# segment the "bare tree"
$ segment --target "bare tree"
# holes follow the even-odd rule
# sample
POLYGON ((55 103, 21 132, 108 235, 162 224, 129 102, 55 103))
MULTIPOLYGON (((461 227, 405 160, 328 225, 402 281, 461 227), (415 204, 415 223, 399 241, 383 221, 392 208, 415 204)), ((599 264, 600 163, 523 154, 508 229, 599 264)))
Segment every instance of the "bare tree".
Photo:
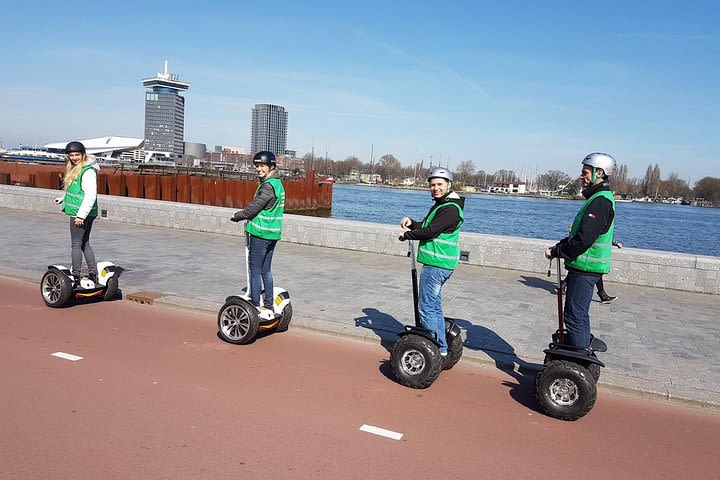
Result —
POLYGON ((472 160, 466 160, 468 161, 463 161, 458 164, 454 177, 454 181, 459 185, 464 186, 473 183, 473 174, 475 173, 476 167, 472 160))

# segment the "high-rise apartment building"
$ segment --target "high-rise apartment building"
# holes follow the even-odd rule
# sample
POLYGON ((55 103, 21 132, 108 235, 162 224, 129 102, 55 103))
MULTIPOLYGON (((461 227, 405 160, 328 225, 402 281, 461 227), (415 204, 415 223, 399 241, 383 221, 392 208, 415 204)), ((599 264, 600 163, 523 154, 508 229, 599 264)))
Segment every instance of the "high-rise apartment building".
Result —
POLYGON ((158 73, 156 77, 143 79, 142 84, 147 89, 145 95, 145 137, 144 148, 146 152, 153 152, 164 153, 175 159, 182 157, 184 150, 184 108, 185 98, 178 94, 189 89, 190 84, 179 81, 178 76, 168 72, 168 61, 164 60, 164 73, 158 73))
POLYGON ((266 104, 256 104, 252 110, 251 123, 252 127, 251 138, 251 154, 257 153, 258 151, 267 150, 271 151, 277 155, 284 155, 287 147, 287 132, 288 114, 284 107, 278 105, 266 104))

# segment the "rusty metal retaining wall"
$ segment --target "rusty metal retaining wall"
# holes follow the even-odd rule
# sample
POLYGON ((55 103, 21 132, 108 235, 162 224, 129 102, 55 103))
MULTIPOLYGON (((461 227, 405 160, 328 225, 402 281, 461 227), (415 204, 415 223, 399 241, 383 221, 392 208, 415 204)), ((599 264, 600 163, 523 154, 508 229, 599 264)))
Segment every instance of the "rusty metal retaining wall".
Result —
MULTIPOLYGON (((117 172, 109 168, 102 168, 98 176, 98 193, 117 196, 188 203, 203 205, 236 208, 244 208, 252 199, 258 184, 257 180, 247 180, 206 175, 138 173, 125 171, 117 172)), ((296 180, 282 180, 286 193, 285 210, 289 212, 324 209, 330 209, 332 205, 332 183, 319 183, 314 175, 314 171, 308 171, 304 179, 296 180)), ((40 188, 59 189, 64 170, 59 166, 0 161, 0 184, 14 185, 40 188)))

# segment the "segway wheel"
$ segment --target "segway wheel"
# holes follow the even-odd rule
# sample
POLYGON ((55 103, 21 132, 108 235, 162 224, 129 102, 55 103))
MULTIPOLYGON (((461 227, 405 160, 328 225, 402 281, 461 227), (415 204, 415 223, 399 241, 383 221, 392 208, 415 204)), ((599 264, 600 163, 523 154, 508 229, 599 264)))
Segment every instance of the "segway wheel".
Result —
POLYGON ((281 317, 276 329, 277 332, 284 332, 288 330, 292 317, 293 311, 292 306, 289 302, 282 310, 281 317))
POLYGON ((573 421, 585 416, 594 406, 597 396, 596 383, 586 368, 576 363, 564 360, 552 360, 538 373, 535 379, 535 396, 546 415, 562 420, 573 421))
POLYGON ((226 341, 233 344, 246 344, 252 341, 258 333, 259 325, 259 318, 256 310, 245 302, 237 299, 232 299, 225 303, 218 314, 218 328, 221 338, 226 341))
POLYGON ((463 341, 460 335, 457 335, 451 342, 448 346, 448 354, 443 360, 442 366, 443 370, 448 370, 457 364, 462 356, 464 347, 463 346, 463 341))
POLYGON ((113 299, 117 295, 119 284, 118 277, 113 276, 108 279, 106 286, 106 289, 103 295, 103 300, 109 300, 113 299))
MULTIPOLYGON (((593 363, 588 363, 584 366, 588 371, 593 379, 596 384, 599 380, 601 369, 600 365, 593 363)), ((550 357, 546 356, 543 363, 546 364, 551 361, 550 357)))
POLYGON ((69 278, 62 273, 54 269, 50 269, 43 275, 40 286, 41 294, 46 305, 52 308, 59 308, 66 304, 70 299, 72 295, 72 284, 69 278))
POLYGON ((416 335, 405 335, 396 343, 391 354, 391 365, 394 373, 401 384, 410 388, 421 389, 429 387, 438 377, 442 369, 442 363, 437 345, 424 337, 416 335))

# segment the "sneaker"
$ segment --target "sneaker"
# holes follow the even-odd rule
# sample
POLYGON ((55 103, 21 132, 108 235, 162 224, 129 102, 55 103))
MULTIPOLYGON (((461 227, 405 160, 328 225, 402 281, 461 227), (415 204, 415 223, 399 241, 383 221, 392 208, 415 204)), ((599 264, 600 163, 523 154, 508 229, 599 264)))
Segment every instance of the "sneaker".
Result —
POLYGON ((98 284, 98 274, 96 273, 89 273, 87 278, 91 281, 96 285, 98 284))
POLYGON ((448 356, 448 352, 446 351, 441 351, 440 354, 441 357, 446 357, 448 356))
POLYGON ((601 303, 610 303, 617 299, 617 296, 609 296, 607 293, 603 292, 598 292, 598 296, 600 297, 601 301, 601 303))

